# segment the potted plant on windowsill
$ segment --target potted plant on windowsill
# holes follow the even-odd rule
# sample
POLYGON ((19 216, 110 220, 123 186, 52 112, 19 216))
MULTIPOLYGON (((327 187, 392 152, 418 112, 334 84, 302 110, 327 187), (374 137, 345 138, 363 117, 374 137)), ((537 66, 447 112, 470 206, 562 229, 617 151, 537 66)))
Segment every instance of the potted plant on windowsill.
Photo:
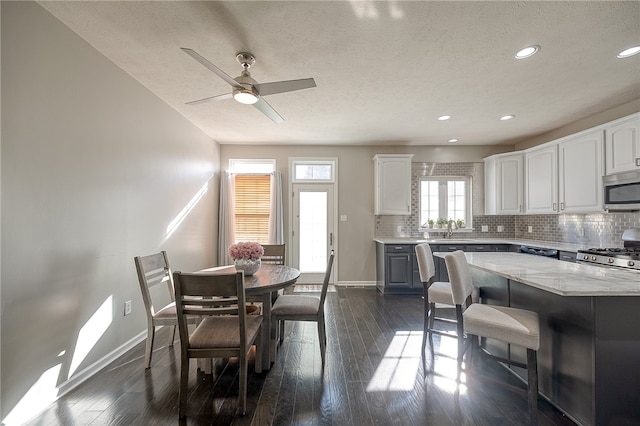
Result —
POLYGON ((449 222, 444 218, 438 218, 436 223, 438 228, 443 228, 449 222))
POLYGON ((460 219, 457 219, 456 221, 456 225, 458 229, 461 229, 465 227, 465 223, 464 220, 460 219))

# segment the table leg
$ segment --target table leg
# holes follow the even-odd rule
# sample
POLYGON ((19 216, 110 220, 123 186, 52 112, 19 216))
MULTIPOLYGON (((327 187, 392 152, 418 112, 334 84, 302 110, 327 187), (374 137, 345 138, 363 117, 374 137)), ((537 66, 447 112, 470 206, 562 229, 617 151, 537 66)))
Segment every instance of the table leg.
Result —
POLYGON ((270 336, 271 332, 271 292, 265 292, 262 297, 263 305, 262 309, 263 321, 261 333, 262 335, 262 343, 261 347, 262 353, 262 360, 263 370, 268 371, 271 365, 271 355, 270 357, 271 340, 270 336))

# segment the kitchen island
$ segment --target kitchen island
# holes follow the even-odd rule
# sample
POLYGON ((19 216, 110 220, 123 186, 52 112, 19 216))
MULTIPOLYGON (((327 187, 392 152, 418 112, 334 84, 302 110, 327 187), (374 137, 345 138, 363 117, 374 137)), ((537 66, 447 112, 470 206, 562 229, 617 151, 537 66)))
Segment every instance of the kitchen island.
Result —
MULTIPOLYGON (((564 262, 537 256, 515 253, 465 253, 471 267, 474 283, 479 288, 482 303, 495 304, 532 310, 539 314, 541 339, 538 355, 538 366, 540 393, 577 423, 584 425, 640 424, 640 273, 597 266, 564 262)), ((482 345, 489 352, 519 361, 525 360, 526 353, 524 349, 487 338, 482 345)), ((513 371, 526 381, 525 371, 512 366, 513 371)), ((440 258, 447 253, 435 253, 440 258)))

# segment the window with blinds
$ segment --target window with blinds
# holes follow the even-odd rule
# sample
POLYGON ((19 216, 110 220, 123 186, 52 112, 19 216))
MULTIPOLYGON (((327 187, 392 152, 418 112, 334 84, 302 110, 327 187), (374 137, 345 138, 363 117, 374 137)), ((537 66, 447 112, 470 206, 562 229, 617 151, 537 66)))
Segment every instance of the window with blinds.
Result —
POLYGON ((270 198, 270 175, 245 175, 239 174, 235 176, 235 242, 246 241, 255 241, 267 245, 269 234, 270 198))

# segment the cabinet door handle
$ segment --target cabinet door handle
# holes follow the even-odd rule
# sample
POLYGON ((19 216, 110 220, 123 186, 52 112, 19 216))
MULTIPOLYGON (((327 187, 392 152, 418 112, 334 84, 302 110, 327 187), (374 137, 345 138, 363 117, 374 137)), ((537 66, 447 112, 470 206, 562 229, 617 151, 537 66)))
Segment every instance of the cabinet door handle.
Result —
POLYGON ((564 208, 564 202, 561 202, 560 205, 560 210, 564 210, 565 206, 564 208))
POLYGON ((640 158, 636 158, 635 160, 636 166, 640 166, 640 158))
POLYGON ((395 246, 394 249, 397 250, 401 250, 404 248, 400 246, 395 246))
POLYGON ((557 211, 557 203, 553 203, 552 207, 553 211, 557 211))

